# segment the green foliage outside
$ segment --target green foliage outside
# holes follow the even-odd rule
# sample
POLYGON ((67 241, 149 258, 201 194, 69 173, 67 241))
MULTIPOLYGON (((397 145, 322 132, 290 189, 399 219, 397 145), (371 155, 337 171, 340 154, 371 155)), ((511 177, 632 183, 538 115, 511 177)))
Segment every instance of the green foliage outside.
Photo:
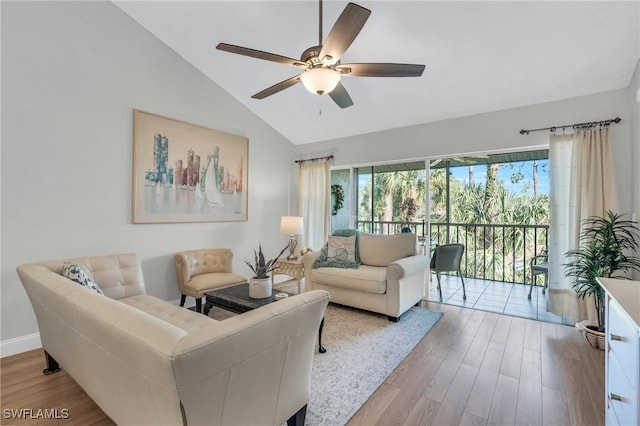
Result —
POLYGON ((384 173, 375 173, 373 181, 369 179, 366 185, 358 191, 358 221, 404 222, 408 223, 425 221, 425 171, 410 170, 384 173))
MULTIPOLYGON (((443 244, 447 242, 447 229, 449 242, 460 242, 466 245, 463 273, 468 276, 512 282, 528 283, 531 279, 529 261, 546 247, 549 218, 549 196, 537 192, 537 169, 532 173, 515 170, 512 164, 497 164, 475 165, 476 171, 486 169, 486 178, 481 182, 473 182, 473 166, 469 167, 469 182, 464 182, 451 177, 449 181, 449 220, 447 226, 447 177, 445 168, 432 169, 430 176, 430 201, 431 211, 429 217, 432 243, 443 244), (523 189, 517 193, 508 189, 499 177, 500 167, 512 168, 510 183, 524 182, 523 189), (528 181, 524 174, 532 175, 534 179, 528 181), (536 230, 521 225, 539 226, 536 230)), ((360 173, 360 184, 358 194, 358 221, 363 222, 400 222, 392 230, 386 229, 365 230, 375 232, 398 232, 403 223, 413 223, 418 233, 422 233, 422 221, 426 220, 425 209, 425 172, 420 170, 381 173, 367 174, 360 173)), ((530 166, 536 168, 537 162, 529 162, 530 166)))

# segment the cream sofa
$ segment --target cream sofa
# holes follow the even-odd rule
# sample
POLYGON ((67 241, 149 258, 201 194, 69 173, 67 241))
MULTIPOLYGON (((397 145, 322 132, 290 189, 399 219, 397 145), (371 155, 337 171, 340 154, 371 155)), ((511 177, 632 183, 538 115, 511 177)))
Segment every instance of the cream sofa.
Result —
POLYGON ((304 423, 304 415, 309 397, 312 360, 319 326, 328 302, 328 293, 318 291, 298 295, 223 321, 218 321, 145 294, 145 288, 140 261, 134 253, 117 255, 71 259, 91 275, 105 294, 101 295, 60 275, 63 260, 20 265, 17 270, 37 317, 40 335, 50 369, 61 365, 113 421, 120 425, 242 425, 304 423))
POLYGON ((314 261, 320 256, 320 252, 311 252, 304 255, 302 260, 305 272, 305 290, 319 289, 328 291, 331 295, 331 302, 367 310, 387 315, 390 321, 396 321, 408 309, 422 300, 425 289, 425 278, 428 261, 425 256, 416 254, 416 235, 409 233, 390 235, 376 235, 361 233, 359 237, 359 251, 361 264, 357 269, 330 267, 313 268, 314 261))

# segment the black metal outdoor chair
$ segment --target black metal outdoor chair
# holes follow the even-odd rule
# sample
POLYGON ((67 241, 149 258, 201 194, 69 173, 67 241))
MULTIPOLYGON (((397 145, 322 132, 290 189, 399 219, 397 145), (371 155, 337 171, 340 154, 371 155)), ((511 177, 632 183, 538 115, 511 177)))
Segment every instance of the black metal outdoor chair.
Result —
POLYGON ((438 288, 440 300, 442 300, 442 295, 440 273, 453 271, 457 272, 462 282, 463 290, 463 300, 466 300, 466 292, 464 280, 460 267, 462 258, 465 248, 464 244, 446 244, 436 246, 432 255, 430 267, 436 274, 438 284, 438 288))

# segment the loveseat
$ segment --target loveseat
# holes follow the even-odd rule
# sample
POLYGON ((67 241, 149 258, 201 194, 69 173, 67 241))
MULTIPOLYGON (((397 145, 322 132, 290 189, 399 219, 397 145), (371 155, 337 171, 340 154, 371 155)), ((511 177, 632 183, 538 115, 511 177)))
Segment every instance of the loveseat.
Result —
POLYGON ((341 267, 327 266, 313 267, 321 254, 320 250, 305 254, 302 259, 305 273, 305 290, 324 290, 330 293, 332 302, 387 315, 389 320, 396 321, 407 310, 422 300, 425 289, 425 278, 428 261, 425 256, 416 254, 416 234, 406 233, 391 235, 379 235, 360 233, 357 239, 357 247, 360 263, 357 267, 341 267))
POLYGON ((176 425, 265 424, 302 423, 309 398, 311 368, 317 333, 328 299, 328 293, 317 291, 300 294, 221 322, 146 294, 140 261, 135 254, 116 255, 70 259, 65 261, 79 265, 98 285, 104 294, 100 294, 61 275, 64 260, 20 265, 17 270, 35 312, 48 365, 47 372, 55 371, 58 362, 113 421, 120 425, 176 425))

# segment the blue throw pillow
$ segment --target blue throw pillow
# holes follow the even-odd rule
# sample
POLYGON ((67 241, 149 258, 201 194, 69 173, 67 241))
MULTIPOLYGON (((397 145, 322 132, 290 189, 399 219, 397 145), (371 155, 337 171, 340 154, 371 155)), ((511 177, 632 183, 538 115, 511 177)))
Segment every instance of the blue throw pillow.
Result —
POLYGON ((89 276, 79 265, 67 262, 63 262, 62 275, 67 278, 97 293, 102 295, 103 293, 95 281, 89 277, 89 276))

